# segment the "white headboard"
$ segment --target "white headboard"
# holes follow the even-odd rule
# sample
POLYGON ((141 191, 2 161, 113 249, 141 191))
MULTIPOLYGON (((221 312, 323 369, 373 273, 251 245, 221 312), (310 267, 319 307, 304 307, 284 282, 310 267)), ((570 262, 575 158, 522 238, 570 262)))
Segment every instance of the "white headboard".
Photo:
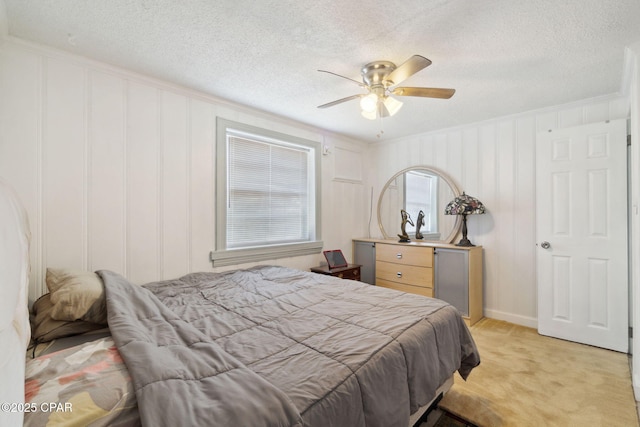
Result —
MULTIPOLYGON (((26 213, 12 189, 0 178, 0 372, 0 403, 24 403, 24 387, 25 357, 30 335, 28 304, 29 260, 29 249, 30 231, 26 213)), ((23 422, 22 411, 12 412, 0 409, 0 427, 22 426, 23 422)))

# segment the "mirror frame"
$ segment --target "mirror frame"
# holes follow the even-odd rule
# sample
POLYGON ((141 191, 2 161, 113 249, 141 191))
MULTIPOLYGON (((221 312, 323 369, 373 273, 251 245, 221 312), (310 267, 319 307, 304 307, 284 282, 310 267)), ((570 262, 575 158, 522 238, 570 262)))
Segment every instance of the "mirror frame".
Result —
MULTIPOLYGON (((381 190, 378 200, 377 211, 378 225, 384 239, 393 239, 393 237, 388 235, 385 230, 381 220, 381 209, 382 199, 389 186, 401 175, 407 172, 416 170, 425 171, 437 176, 445 181, 449 186, 456 197, 462 194, 460 190, 453 180, 445 173, 433 167, 420 165, 416 165, 404 169, 398 172, 389 179, 381 190)), ((462 223, 461 215, 458 215, 455 222, 452 230, 446 238, 438 240, 416 240, 419 242, 440 242, 451 243, 459 233, 462 223)))

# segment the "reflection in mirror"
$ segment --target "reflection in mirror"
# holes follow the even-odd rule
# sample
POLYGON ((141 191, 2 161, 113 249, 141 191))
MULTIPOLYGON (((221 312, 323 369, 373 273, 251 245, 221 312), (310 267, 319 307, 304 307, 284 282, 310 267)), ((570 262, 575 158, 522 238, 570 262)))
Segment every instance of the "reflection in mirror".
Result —
POLYGON ((415 234, 419 212, 423 211, 424 217, 420 232, 423 236, 422 240, 451 242, 460 228, 460 221, 458 216, 444 215, 444 207, 460 193, 454 183, 441 172, 429 167, 420 166, 402 170, 389 180, 381 192, 378 204, 378 219, 381 231, 385 238, 394 238, 400 230, 401 218, 400 213, 403 209, 407 211, 414 225, 406 224, 406 230, 412 240, 416 239, 415 234))

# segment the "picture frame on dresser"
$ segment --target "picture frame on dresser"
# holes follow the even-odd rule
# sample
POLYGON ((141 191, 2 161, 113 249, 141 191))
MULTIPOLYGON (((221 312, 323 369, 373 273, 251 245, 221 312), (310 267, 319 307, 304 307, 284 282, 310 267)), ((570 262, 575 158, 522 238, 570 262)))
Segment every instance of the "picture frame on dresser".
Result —
POLYGON ((346 267, 348 264, 341 250, 337 249, 338 250, 327 250, 322 252, 327 261, 327 264, 330 269, 346 267))

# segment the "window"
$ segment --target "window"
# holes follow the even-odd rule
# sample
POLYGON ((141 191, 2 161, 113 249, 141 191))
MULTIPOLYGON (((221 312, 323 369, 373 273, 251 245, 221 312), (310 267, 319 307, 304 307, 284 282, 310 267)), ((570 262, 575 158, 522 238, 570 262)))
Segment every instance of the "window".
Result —
POLYGON ((322 243, 319 239, 320 186, 319 173, 319 143, 217 118, 216 249, 210 254, 215 266, 226 265, 321 252, 322 243))
MULTIPOLYGON (((416 215, 413 219, 414 224, 416 223, 418 211, 423 211, 424 215, 424 225, 420 232, 425 233, 437 233, 438 228, 437 219, 437 185, 438 177, 428 173, 417 171, 410 171, 405 174, 405 210, 416 215)), ((406 230, 415 233, 415 227, 407 223, 406 230)))

